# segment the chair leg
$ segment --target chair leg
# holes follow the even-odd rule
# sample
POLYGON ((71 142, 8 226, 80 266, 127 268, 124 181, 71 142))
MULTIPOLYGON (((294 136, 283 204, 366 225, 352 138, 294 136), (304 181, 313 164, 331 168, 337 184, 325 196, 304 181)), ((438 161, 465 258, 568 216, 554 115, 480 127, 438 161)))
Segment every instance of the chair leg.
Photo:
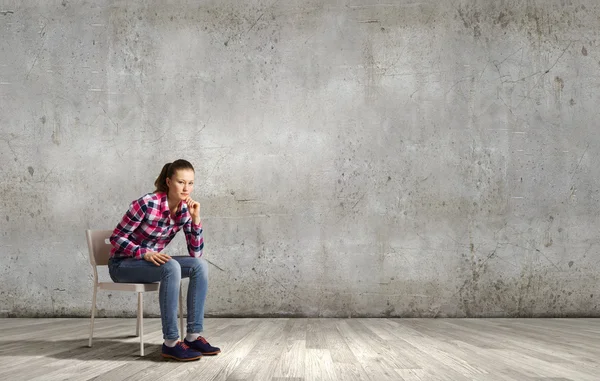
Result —
POLYGON ((138 307, 136 323, 136 337, 139 337, 140 335, 140 312, 139 299, 139 295, 138 296, 138 307))
POLYGON ((179 312, 180 320, 181 340, 183 341, 185 337, 186 334, 184 330, 184 326, 183 307, 183 293, 182 289, 183 285, 183 282, 180 283, 179 296, 179 312))
POLYGON ((92 342, 94 325, 94 321, 96 305, 97 287, 96 283, 94 285, 93 298, 92 303, 91 316, 90 327, 90 331, 88 347, 92 348, 92 342))
POLYGON ((138 292, 138 329, 140 340, 140 356, 143 357, 144 355, 143 328, 143 294, 142 292, 138 292))

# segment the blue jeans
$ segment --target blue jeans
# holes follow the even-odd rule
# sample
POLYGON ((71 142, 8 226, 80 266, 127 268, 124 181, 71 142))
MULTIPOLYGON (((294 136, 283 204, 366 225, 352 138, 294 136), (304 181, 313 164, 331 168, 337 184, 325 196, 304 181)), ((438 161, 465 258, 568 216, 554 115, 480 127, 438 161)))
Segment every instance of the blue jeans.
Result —
POLYGON ((157 266, 144 260, 130 259, 110 259, 108 266, 110 276, 114 282, 131 283, 151 283, 160 282, 159 293, 159 299, 163 336, 164 340, 175 340, 179 338, 177 323, 178 300, 181 278, 189 277, 190 279, 187 296, 187 333, 199 333, 203 331, 204 307, 208 285, 208 266, 205 260, 188 256, 186 257, 173 257, 161 266, 157 266))

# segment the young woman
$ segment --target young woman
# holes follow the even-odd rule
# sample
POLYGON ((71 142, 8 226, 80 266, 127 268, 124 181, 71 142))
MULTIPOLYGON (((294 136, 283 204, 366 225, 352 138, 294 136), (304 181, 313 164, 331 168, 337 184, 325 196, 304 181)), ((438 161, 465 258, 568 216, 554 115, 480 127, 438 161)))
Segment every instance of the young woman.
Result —
POLYGON ((209 344, 200 334, 203 330, 204 308, 208 284, 206 260, 201 259, 204 244, 200 213, 200 204, 190 197, 194 186, 194 168, 187 160, 178 160, 165 164, 155 183, 156 190, 132 202, 128 210, 113 232, 110 241, 113 246, 108 266, 111 278, 116 282, 147 283, 160 282, 159 299, 164 343, 162 347, 162 356, 182 361, 199 359, 204 355, 215 355, 220 353, 220 349, 209 344), (178 299, 181 277, 190 277, 187 299, 187 334, 183 342, 178 340, 179 336, 177 324, 178 299), (162 251, 182 228, 185 234, 189 256, 170 256, 162 251))

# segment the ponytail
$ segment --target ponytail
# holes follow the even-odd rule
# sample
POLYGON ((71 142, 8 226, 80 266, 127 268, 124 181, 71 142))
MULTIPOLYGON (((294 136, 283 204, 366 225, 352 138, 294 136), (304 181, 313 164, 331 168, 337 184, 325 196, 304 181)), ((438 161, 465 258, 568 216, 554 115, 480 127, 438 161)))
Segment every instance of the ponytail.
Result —
POLYGON ((168 187, 166 182, 167 176, 168 178, 169 167, 170 167, 172 163, 166 163, 163 167, 157 179, 156 179, 154 184, 156 189, 154 193, 161 192, 168 193, 168 187))
POLYGON ((154 184, 156 188, 154 193, 161 192, 168 193, 168 186, 166 180, 174 175, 177 170, 188 169, 194 171, 192 164, 187 161, 182 159, 178 159, 172 163, 166 163, 163 167, 159 175, 154 184))

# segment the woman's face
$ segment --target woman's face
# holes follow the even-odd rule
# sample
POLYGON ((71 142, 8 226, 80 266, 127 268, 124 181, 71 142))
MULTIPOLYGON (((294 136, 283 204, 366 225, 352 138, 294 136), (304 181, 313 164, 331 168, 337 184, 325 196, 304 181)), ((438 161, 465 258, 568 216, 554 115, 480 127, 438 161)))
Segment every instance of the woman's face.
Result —
POLYGON ((194 171, 189 169, 176 170, 171 178, 167 178, 166 182, 169 189, 168 197, 172 200, 177 200, 179 201, 184 200, 191 195, 194 187, 194 171))

